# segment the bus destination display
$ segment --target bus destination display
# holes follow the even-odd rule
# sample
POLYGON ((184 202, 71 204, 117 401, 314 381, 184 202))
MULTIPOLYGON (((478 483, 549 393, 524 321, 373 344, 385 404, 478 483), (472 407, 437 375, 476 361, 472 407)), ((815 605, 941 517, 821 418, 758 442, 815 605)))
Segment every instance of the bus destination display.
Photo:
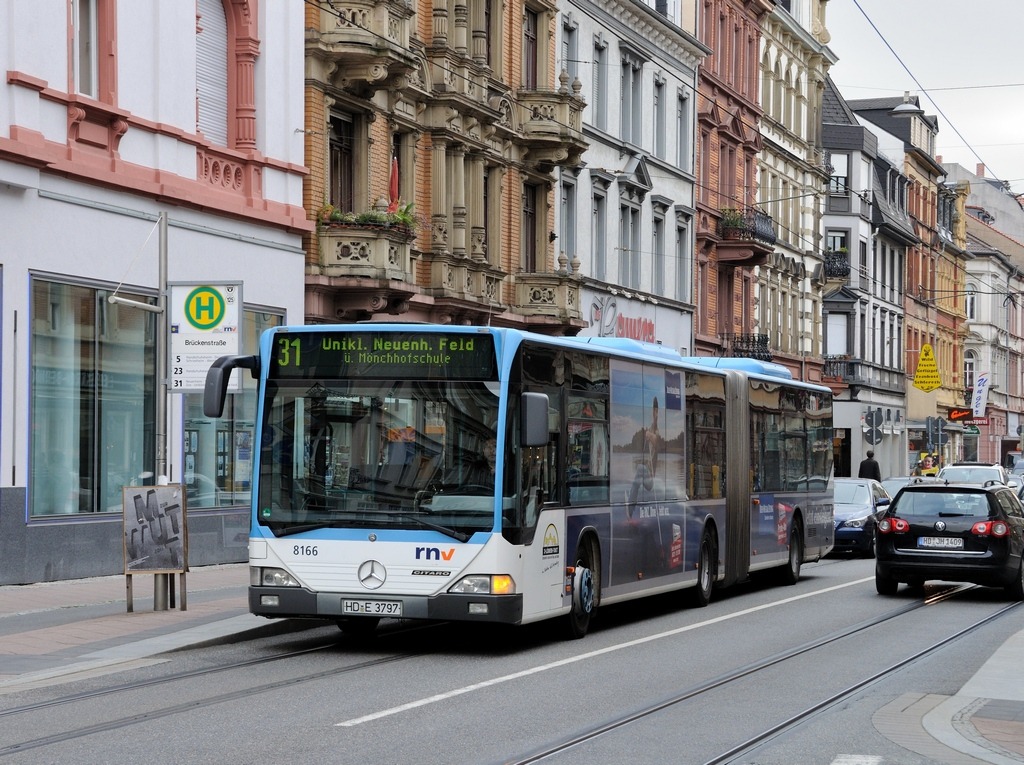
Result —
POLYGON ((273 341, 268 377, 280 379, 306 379, 368 377, 386 379, 497 379, 496 360, 492 335, 482 333, 365 332, 312 331, 276 334, 273 341))

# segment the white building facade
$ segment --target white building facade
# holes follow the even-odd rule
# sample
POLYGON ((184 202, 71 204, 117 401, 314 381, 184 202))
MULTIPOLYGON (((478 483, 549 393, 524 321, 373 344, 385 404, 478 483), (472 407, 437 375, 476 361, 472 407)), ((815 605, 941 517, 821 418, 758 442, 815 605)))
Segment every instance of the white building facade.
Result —
POLYGON ((159 310, 166 285, 239 285, 242 293, 237 326, 240 353, 254 353, 259 331, 274 324, 303 322, 303 232, 312 228, 302 207, 303 147, 303 13, 301 0, 200 0, 196 3, 138 3, 125 0, 41 0, 0 5, 0 59, 6 74, 0 98, 0 347, 4 372, 0 403, 0 585, 120 573, 124 569, 123 486, 167 481, 186 484, 189 560, 194 564, 245 560, 249 511, 246 476, 255 410, 252 381, 247 379, 220 421, 204 417, 200 392, 176 393, 167 384, 174 369, 159 310), (157 379, 165 359, 167 376, 157 379))
POLYGON ((586 102, 583 130, 589 145, 581 168, 560 171, 556 212, 558 245, 568 267, 583 277, 582 301, 583 317, 588 323, 579 335, 626 337, 660 344, 691 354, 693 333, 694 141, 697 67, 708 50, 695 37, 696 14, 692 3, 663 5, 660 11, 646 5, 606 0, 575 0, 561 5, 559 67, 581 83, 586 102))

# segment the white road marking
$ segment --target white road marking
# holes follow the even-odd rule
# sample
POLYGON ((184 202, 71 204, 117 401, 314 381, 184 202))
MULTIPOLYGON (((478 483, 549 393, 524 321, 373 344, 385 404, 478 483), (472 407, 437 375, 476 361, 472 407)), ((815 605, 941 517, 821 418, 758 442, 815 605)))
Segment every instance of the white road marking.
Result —
POLYGON ((564 659, 455 689, 360 717, 337 723, 336 726, 351 727, 425 706, 443 701, 479 690, 600 656, 680 634, 804 599, 825 594, 851 586, 862 584, 874 580, 874 576, 862 579, 732 613, 690 625, 607 647, 590 652, 569 657, 564 659))
POLYGON ((832 761, 831 765, 880 765, 883 761, 883 757, 863 755, 841 754, 832 761))

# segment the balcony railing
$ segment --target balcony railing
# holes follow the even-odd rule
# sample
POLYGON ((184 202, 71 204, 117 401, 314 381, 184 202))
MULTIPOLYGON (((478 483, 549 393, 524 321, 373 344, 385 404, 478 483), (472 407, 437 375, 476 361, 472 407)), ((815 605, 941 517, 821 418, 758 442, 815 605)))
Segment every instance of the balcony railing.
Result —
POLYGON ((732 357, 750 358, 762 361, 772 361, 773 357, 769 344, 769 336, 765 334, 748 334, 726 333, 721 336, 725 347, 725 355, 732 357))
POLYGON ((890 392, 904 392, 907 388, 905 371, 854 358, 845 355, 825 355, 822 375, 825 380, 839 381, 851 387, 868 388, 890 392))
POLYGON ((831 280, 848 279, 851 270, 849 256, 846 251, 836 251, 828 250, 824 252, 824 274, 826 280, 831 280))
POLYGON ((516 305, 526 316, 537 317, 567 323, 581 320, 583 315, 580 300, 580 280, 577 276, 566 273, 520 273, 515 276, 515 287, 516 305))
POLYGON ((724 239, 734 239, 759 242, 773 247, 777 240, 777 236, 772 218, 766 213, 755 208, 747 208, 743 210, 736 208, 727 208, 722 211, 723 216, 719 222, 719 235, 724 239))

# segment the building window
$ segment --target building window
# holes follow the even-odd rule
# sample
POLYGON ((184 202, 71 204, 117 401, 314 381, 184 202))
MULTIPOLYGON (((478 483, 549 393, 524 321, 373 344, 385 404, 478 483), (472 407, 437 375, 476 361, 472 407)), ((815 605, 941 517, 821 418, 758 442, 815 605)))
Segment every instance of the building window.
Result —
POLYGON ((593 225, 592 256, 594 278, 603 281, 607 279, 607 242, 606 237, 607 215, 607 200, 603 194, 595 194, 593 198, 592 221, 593 225))
POLYGON ((973 388, 976 380, 977 354, 972 350, 967 350, 964 356, 964 388, 973 388))
POLYGON ((564 17, 562 29, 562 69, 568 74, 570 84, 578 78, 577 23, 570 17, 564 17))
POLYGON ((87 96, 108 104, 114 104, 116 92, 116 17, 110 0, 71 0, 71 17, 72 29, 70 34, 72 70, 71 89, 76 93, 87 96))
POLYGON ((840 252, 847 251, 848 247, 848 232, 844 231, 828 230, 826 234, 826 238, 828 250, 832 252, 840 252))
POLYGON ((354 150, 355 138, 355 123, 351 115, 333 115, 330 121, 329 154, 328 202, 343 211, 356 211, 354 206, 355 194, 356 159, 354 150))
POLYGON ((622 141, 640 145, 641 137, 641 118, 643 106, 642 77, 642 68, 643 62, 633 55, 627 52, 622 54, 621 65, 621 80, 620 84, 621 108, 620 128, 622 141))
POLYGON ((77 0, 73 3, 74 45, 74 86, 77 93, 93 97, 97 97, 98 62, 97 57, 98 44, 97 35, 96 0, 77 0))
POLYGON ((607 44, 602 38, 597 37, 594 44, 592 73, 593 87, 593 110, 591 114, 595 127, 601 130, 607 130, 607 78, 606 74, 607 54, 607 44))
POLYGON ((689 94, 681 91, 677 96, 676 131, 676 164, 679 169, 686 171, 692 170, 692 151, 690 105, 689 94))
POLYGON ((833 153, 830 159, 833 170, 829 180, 829 184, 828 189, 830 193, 837 194, 845 194, 849 186, 849 156, 845 154, 839 154, 833 153))
POLYGON ((621 204, 620 209, 619 234, 619 285, 629 287, 636 289, 640 287, 640 246, 640 209, 631 204, 621 204))
POLYGON ((691 278, 692 266, 689 227, 686 222, 677 221, 675 232, 675 251, 676 298, 681 301, 689 302, 691 298, 692 284, 691 278))
MULTIPOLYGON (((207 508, 246 505, 250 502, 249 487, 255 418, 257 409, 257 382, 247 374, 240 375, 242 389, 227 396, 223 417, 216 420, 203 415, 203 394, 198 392, 183 394, 184 421, 181 483, 185 486, 188 511, 207 508)), ((260 333, 284 322, 281 314, 246 310, 243 314, 241 347, 249 352, 258 348, 260 333)))
POLYGON ((228 34, 227 21, 221 0, 199 0, 198 7, 199 14, 196 53, 197 97, 197 127, 204 136, 215 145, 228 146, 228 34))
POLYGON ((965 290, 965 306, 966 318, 969 320, 976 320, 976 289, 974 285, 968 285, 965 290))
POLYGON ((576 255, 576 231, 577 227, 576 202, 576 186, 563 180, 561 186, 560 223, 559 243, 558 248, 571 262, 576 255))
POLYGON ((538 187, 533 184, 524 184, 522 196, 522 229, 523 251, 522 260, 524 272, 537 274, 539 265, 538 260, 538 245, 537 240, 539 223, 538 218, 538 205, 540 193, 538 187))
MULTIPOLYGON (((122 486, 153 482, 156 390, 155 371, 155 314, 133 307, 107 303, 109 291, 35 278, 31 285, 31 367, 30 395, 32 418, 30 443, 29 516, 122 511, 122 486)), ((122 292, 118 293, 140 302, 155 304, 156 298, 122 292)))
MULTIPOLYGON (((32 419, 30 443, 29 508, 30 517, 92 513, 122 513, 124 486, 154 485, 156 442, 156 315, 131 306, 107 302, 111 291, 35 278, 31 286, 31 359, 30 404, 32 419)), ((202 414, 202 392, 183 394, 184 424, 182 452, 169 458, 171 465, 180 467, 190 510, 216 506, 247 505, 253 429, 256 413, 256 382, 243 374, 241 391, 229 397, 224 419, 210 419, 202 414)), ((280 314, 243 312, 242 349, 254 353, 262 330, 282 323, 280 314)), ((139 302, 155 304, 157 298, 121 290, 117 294, 139 302)))
POLYGON ((524 15, 523 66, 524 88, 528 90, 535 90, 538 85, 538 41, 539 21, 538 12, 526 8, 524 15))
POLYGON ((665 276, 666 268, 665 217, 659 215, 654 218, 653 226, 652 245, 654 267, 652 291, 658 295, 665 295, 665 276))
POLYGON ((666 109, 665 98, 665 80, 660 74, 655 77, 653 92, 654 105, 653 114, 653 154, 659 158, 665 158, 665 133, 666 129, 665 120, 666 109))

